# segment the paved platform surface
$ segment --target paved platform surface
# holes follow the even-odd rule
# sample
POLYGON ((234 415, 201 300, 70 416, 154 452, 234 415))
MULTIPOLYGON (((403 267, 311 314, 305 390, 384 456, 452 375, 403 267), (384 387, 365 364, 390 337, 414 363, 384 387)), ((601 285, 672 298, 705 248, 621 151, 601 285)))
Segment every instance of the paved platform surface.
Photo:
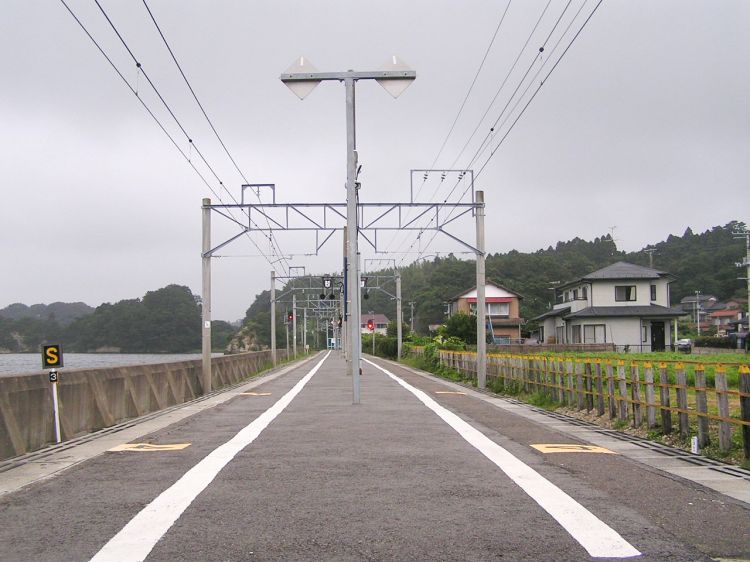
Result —
POLYGON ((380 360, 375 361, 394 376, 365 362, 359 405, 352 405, 351 380, 338 353, 318 356, 297 366, 125 429, 20 462, 0 475, 0 560, 584 560, 592 558, 671 560, 750 559, 750 508, 745 501, 746 479, 715 471, 721 482, 710 489, 699 465, 691 472, 676 459, 510 401, 484 395, 380 360), (539 445, 599 445, 615 453, 573 452, 543 453, 532 446, 539 445), (128 441, 158 445, 190 444, 185 449, 105 452, 128 441))

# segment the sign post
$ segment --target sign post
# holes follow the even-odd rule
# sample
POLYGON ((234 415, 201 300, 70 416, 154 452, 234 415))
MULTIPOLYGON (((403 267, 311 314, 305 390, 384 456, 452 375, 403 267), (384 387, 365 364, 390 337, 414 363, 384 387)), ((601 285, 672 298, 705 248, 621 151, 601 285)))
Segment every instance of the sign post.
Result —
POLYGON ((49 375, 49 380, 52 386, 53 411, 56 443, 61 443, 61 436, 59 412, 58 389, 59 375, 57 369, 63 367, 63 354, 62 347, 57 344, 48 345, 42 346, 42 354, 43 368, 50 368, 49 375))

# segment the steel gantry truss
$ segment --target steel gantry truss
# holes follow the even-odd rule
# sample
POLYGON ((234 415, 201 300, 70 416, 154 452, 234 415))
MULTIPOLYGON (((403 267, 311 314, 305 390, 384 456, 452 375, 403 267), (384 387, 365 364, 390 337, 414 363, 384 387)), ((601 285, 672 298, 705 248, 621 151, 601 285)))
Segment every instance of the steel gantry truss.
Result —
MULTIPOLYGON (((210 205, 211 209, 238 226, 238 233, 209 250, 211 255, 249 232, 315 231, 315 256, 336 231, 346 229, 346 203, 241 203, 210 205), (245 209, 247 221, 238 220, 229 214, 230 209, 245 209)), ((383 231, 421 232, 436 231, 442 233, 476 254, 478 248, 446 230, 447 226, 468 214, 474 215, 476 209, 482 205, 475 202, 420 203, 358 203, 357 219, 359 235, 377 252, 383 251, 378 247, 378 232, 383 231), (412 217, 405 216, 404 209, 414 209, 418 212, 412 217), (427 225, 423 224, 424 219, 429 219, 427 225)))
MULTIPOLYGON (((252 232, 271 233, 275 231, 311 231, 316 233, 315 248, 316 254, 337 230, 343 231, 346 240, 347 216, 341 211, 346 208, 346 203, 267 203, 211 204, 209 199, 203 199, 203 376, 204 388, 210 389, 210 259, 220 250, 241 237, 252 232), (211 245, 210 228, 212 211, 238 226, 238 232, 215 246, 211 245), (233 207, 246 210, 247 222, 235 219, 231 214, 233 207), (264 220, 254 220, 253 215, 264 220)), ((484 334, 485 307, 484 288, 485 279, 484 218, 484 193, 480 191, 473 192, 472 202, 438 203, 359 203, 357 213, 358 233, 378 253, 378 231, 435 231, 443 234, 475 253, 477 260, 477 318, 478 334, 484 334), (447 231, 446 226, 467 215, 473 216, 476 223, 476 243, 472 244, 447 231), (417 209, 417 216, 405 218, 404 209, 417 209), (425 217, 430 219, 427 224, 423 224, 425 217)), ((352 313, 354 299, 360 304, 360 286, 349 288, 344 281, 341 307, 344 311, 343 318, 345 323, 354 322, 358 331, 361 320, 359 313, 355 319, 352 313)), ((478 337, 478 385, 484 387, 486 379, 486 343, 484 337, 478 337)), ((275 318, 275 279, 281 279, 271 272, 271 318, 275 318)), ((273 359, 276 364, 275 319, 272 324, 271 342, 273 359)), ((400 308, 400 276, 397 272, 397 308, 400 308)), ((360 358, 361 349, 349 354, 360 358)), ((401 324, 397 322, 400 333, 401 324)))

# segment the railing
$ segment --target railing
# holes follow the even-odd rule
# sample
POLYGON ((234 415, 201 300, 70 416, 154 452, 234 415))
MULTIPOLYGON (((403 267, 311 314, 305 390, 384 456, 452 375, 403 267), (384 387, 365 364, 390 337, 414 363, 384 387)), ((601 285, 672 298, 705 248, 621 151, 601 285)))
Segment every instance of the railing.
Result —
MULTIPOLYGON (((696 434, 699 448, 704 448, 716 437, 721 451, 733 449, 733 432, 740 432, 746 460, 750 458, 750 365, 742 363, 709 363, 694 361, 632 361, 548 355, 487 354, 487 386, 520 387, 527 393, 544 392, 554 401, 579 410, 584 410, 638 427, 644 424, 651 429, 660 428, 665 435, 675 430, 673 423, 676 414, 678 434, 685 440, 696 434)), ((442 365, 476 379, 476 353, 440 350, 439 356, 442 365)))
MULTIPOLYGON (((61 370, 59 388, 60 418, 63 441, 137 417, 197 398, 202 395, 201 381, 201 359, 180 362, 93 369, 61 370)), ((0 460, 38 449, 54 441, 51 389, 47 374, 0 377, 0 460)), ((271 365, 270 351, 261 351, 212 358, 212 388, 216 389, 237 384, 271 365)), ((279 361, 285 360, 286 351, 278 350, 279 361)))

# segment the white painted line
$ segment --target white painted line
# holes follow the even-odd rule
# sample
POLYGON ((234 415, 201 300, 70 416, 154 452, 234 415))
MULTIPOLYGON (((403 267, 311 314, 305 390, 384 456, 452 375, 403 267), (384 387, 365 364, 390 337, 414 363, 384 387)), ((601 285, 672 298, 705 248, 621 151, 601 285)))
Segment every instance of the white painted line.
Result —
POLYGON ((592 557, 603 558, 622 558, 638 556, 642 554, 626 541, 615 531, 567 494, 506 450, 450 411, 440 405, 422 391, 412 386, 387 370, 368 360, 363 360, 382 371, 415 396, 497 466, 558 522, 592 557))
POLYGON ((243 449, 253 442, 260 434, 288 405, 297 395, 317 371, 330 354, 330 350, 299 382, 270 408, 242 429, 231 439, 213 451, 187 472, 174 484, 163 492, 142 510, 91 559, 97 562, 119 562, 142 561, 147 557, 155 545, 193 501, 213 480, 222 469, 243 449))

